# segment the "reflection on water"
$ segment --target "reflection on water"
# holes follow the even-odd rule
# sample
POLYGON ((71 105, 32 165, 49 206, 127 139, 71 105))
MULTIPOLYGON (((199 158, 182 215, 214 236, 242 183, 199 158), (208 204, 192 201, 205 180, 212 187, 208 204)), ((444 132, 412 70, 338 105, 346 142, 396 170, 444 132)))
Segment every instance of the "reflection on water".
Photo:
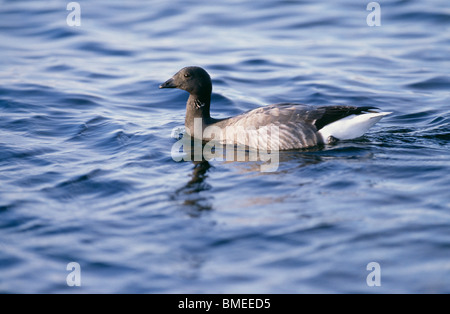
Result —
POLYGON ((193 161, 194 168, 190 180, 181 188, 177 190, 174 194, 173 198, 178 201, 182 201, 183 206, 187 207, 191 216, 195 216, 199 215, 203 211, 207 211, 213 209, 213 207, 210 196, 206 196, 202 195, 202 192, 207 191, 212 187, 205 181, 208 177, 207 173, 211 167, 210 163, 207 161, 193 161))
MULTIPOLYGON (((191 217, 199 217, 203 211, 209 211, 214 209, 214 198, 213 193, 204 193, 213 189, 212 182, 210 184, 208 174, 212 169, 225 166, 231 169, 235 173, 248 178, 257 178, 263 176, 280 176, 304 169, 309 169, 314 166, 320 168, 320 164, 332 161, 345 160, 369 160, 374 158, 373 146, 366 140, 362 139, 358 141, 350 141, 338 142, 332 145, 327 145, 324 147, 318 147, 294 151, 283 151, 277 152, 280 165, 275 172, 267 172, 261 171, 261 160, 254 161, 249 150, 242 150, 238 151, 238 147, 234 147, 235 160, 229 161, 220 159, 209 161, 194 152, 194 146, 186 149, 191 155, 185 159, 192 160, 202 158, 202 161, 188 161, 187 164, 192 164, 192 172, 189 176, 188 182, 176 191, 172 197, 172 199, 180 203, 187 211, 191 217), (216 164, 215 168, 211 164, 212 162, 216 164)), ((257 197, 242 195, 243 196, 236 205, 242 208, 257 206, 264 206, 280 204, 290 199, 288 195, 274 196, 268 196, 260 195, 257 197)), ((309 181, 301 186, 309 185, 314 186, 314 181, 309 181)), ((238 195, 239 193, 239 187, 235 186, 238 195)), ((204 148, 206 144, 204 144, 200 147, 204 148)))

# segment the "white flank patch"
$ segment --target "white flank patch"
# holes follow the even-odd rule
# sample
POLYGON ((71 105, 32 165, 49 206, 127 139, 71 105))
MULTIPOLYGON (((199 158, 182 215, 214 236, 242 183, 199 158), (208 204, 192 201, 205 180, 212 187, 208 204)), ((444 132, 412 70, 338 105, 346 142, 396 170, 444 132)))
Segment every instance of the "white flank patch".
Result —
POLYGON ((345 118, 332 123, 319 130, 319 133, 322 137, 325 143, 327 143, 330 136, 340 140, 348 140, 358 138, 362 136, 374 125, 378 122, 384 117, 393 113, 389 112, 382 112, 380 113, 368 113, 357 115, 352 115, 345 118))

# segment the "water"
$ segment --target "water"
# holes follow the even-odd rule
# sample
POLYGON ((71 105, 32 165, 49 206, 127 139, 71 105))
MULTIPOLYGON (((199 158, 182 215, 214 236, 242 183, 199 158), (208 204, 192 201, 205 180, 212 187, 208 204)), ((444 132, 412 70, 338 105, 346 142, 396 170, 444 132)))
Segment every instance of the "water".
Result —
POLYGON ((333 293, 450 293, 450 91, 450 7, 448 1, 381 1, 381 27, 370 27, 366 24, 368 1, 213 1, 80 1, 82 22, 81 27, 68 27, 66 1, 0 1, 0 293, 297 293, 310 292, 333 293), (375 106, 395 113, 381 122, 363 138, 317 149, 280 153, 280 167, 276 173, 261 173, 256 162, 174 162, 171 157, 172 129, 183 125, 187 94, 178 90, 160 90, 156 87, 186 65, 201 65, 209 71, 214 80, 213 117, 226 117, 267 104, 290 101, 314 105, 339 104, 375 106), (81 264, 82 288, 68 288, 66 265, 72 261, 81 264), (367 265, 372 262, 380 263, 382 287, 367 287, 367 265))

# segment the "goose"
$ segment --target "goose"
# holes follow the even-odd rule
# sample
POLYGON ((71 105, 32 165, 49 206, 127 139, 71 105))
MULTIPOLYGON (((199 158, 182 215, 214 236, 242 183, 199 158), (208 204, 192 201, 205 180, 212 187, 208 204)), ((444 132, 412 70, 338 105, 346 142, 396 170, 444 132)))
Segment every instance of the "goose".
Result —
POLYGON ((218 119, 212 118, 210 112, 212 88, 212 81, 210 75, 202 67, 190 66, 180 70, 171 78, 159 86, 160 89, 173 88, 184 90, 190 94, 186 106, 185 128, 187 133, 192 137, 207 141, 215 140, 225 144, 245 145, 254 149, 289 150, 304 149, 326 144, 331 144, 339 140, 349 140, 359 138, 384 117, 393 113, 389 112, 379 112, 378 108, 369 106, 360 107, 352 106, 312 106, 294 103, 283 103, 265 106, 225 119, 218 119))

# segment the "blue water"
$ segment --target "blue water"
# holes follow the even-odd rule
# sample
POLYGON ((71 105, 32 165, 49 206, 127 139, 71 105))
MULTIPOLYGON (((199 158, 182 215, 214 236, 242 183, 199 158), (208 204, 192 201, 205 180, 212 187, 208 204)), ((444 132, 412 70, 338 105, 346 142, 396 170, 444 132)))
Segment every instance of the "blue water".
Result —
POLYGON ((67 0, 34 1, 2 0, 0 10, 0 293, 373 293, 450 293, 450 1, 381 1, 381 27, 367 26, 367 1, 198 1, 194 0, 150 1, 81 0, 81 27, 67 26, 67 0), (316 149, 281 153, 278 172, 261 174, 257 162, 174 162, 171 156, 172 130, 184 124, 186 93, 178 90, 158 90, 158 86, 185 65, 201 65, 212 75, 214 87, 212 111, 215 118, 227 117, 267 104, 292 101, 316 105, 353 105, 376 106, 392 113, 362 138, 316 149), (68 287, 66 265, 71 262, 80 263, 82 287, 68 287), (369 287, 366 282, 371 261, 381 266, 381 287, 369 287))

